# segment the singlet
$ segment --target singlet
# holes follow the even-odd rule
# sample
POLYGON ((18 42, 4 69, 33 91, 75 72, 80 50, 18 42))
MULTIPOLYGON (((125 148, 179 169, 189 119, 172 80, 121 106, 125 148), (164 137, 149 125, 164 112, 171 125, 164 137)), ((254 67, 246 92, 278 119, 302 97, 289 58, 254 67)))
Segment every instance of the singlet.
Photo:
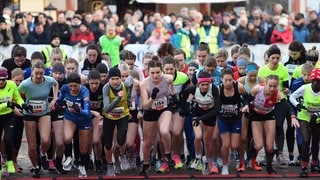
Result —
POLYGON ((158 86, 155 86, 152 82, 150 77, 148 77, 149 91, 148 93, 150 98, 152 91, 155 87, 156 87, 160 90, 159 91, 157 94, 156 98, 153 102, 151 108, 151 109, 156 110, 160 110, 164 109, 168 107, 168 97, 166 97, 170 95, 170 87, 166 80, 165 76, 163 75, 161 75, 161 82, 158 86))
MULTIPOLYGON (((298 119, 309 122, 310 120, 310 116, 314 113, 320 112, 320 95, 315 95, 315 94, 311 87, 311 83, 305 85, 305 89, 303 97, 304 101, 303 102, 303 106, 307 109, 302 109, 298 114, 298 119)), ((320 123, 320 118, 317 118, 317 123, 320 123)))
POLYGON ((281 92, 283 89, 283 82, 288 81, 289 79, 289 75, 288 70, 283 64, 279 64, 277 69, 275 70, 270 70, 268 66, 269 65, 265 65, 260 68, 258 72, 258 76, 266 78, 268 76, 272 74, 274 75, 275 74, 279 76, 279 87, 281 92))
POLYGON ((181 72, 177 71, 176 70, 176 75, 174 81, 173 80, 174 86, 175 94, 179 94, 182 90, 183 86, 189 81, 189 79, 187 75, 181 72))
POLYGON ((229 120, 233 120, 241 117, 240 106, 241 108, 241 96, 238 90, 238 82, 234 82, 233 85, 234 91, 234 95, 230 97, 226 97, 224 93, 224 86, 225 85, 221 84, 220 89, 220 103, 221 101, 219 116, 223 119, 228 121, 229 120))
POLYGON ((133 86, 131 93, 131 97, 129 107, 130 110, 137 110, 141 108, 139 108, 140 106, 140 97, 135 86, 133 86))
MULTIPOLYGON (((244 79, 244 87, 247 93, 250 94, 252 88, 249 86, 248 78, 247 75, 244 79)), ((256 85, 259 84, 260 84, 259 79, 257 76, 256 81, 256 85)))
POLYGON ((264 92, 265 86, 261 85, 260 86, 258 92, 255 97, 252 103, 251 107, 256 113, 261 114, 267 114, 271 112, 274 108, 277 101, 277 92, 279 91, 274 92, 270 97, 266 98, 264 94, 264 92))
POLYGON ((197 87, 194 95, 194 101, 198 107, 202 109, 203 110, 208 110, 212 108, 213 108, 214 104, 214 98, 212 94, 212 84, 210 84, 208 91, 204 96, 200 91, 199 87, 197 87))
POLYGON ((26 103, 32 106, 33 108, 33 113, 30 113, 25 110, 23 110, 23 114, 25 115, 42 116, 49 112, 50 112, 48 100, 48 97, 52 88, 56 82, 54 78, 49 76, 44 76, 44 80, 42 83, 38 84, 33 83, 31 77, 25 80, 20 84, 18 88, 20 93, 25 95, 26 101, 26 103))
POLYGON ((89 91, 89 93, 90 109, 101 113, 102 112, 103 104, 103 94, 102 92, 103 86, 100 82, 100 84, 96 92, 92 92, 90 89, 90 88, 89 84, 85 84, 85 86, 89 91))
POLYGON ((14 111, 11 108, 7 107, 7 103, 8 101, 13 102, 15 102, 21 106, 23 102, 23 100, 20 95, 18 89, 16 85, 13 81, 7 79, 5 87, 0 89, 0 115, 5 115, 10 113, 14 111))
POLYGON ((88 77, 90 71, 96 68, 96 67, 100 62, 101 64, 101 60, 99 60, 97 59, 93 64, 86 58, 83 62, 83 67, 81 69, 81 74, 82 74, 86 77, 88 77))
POLYGON ((70 94, 70 90, 68 84, 64 84, 60 89, 59 100, 63 100, 63 98, 66 102, 67 106, 65 113, 64 112, 65 119, 78 121, 79 122, 87 121, 91 121, 91 113, 88 113, 87 116, 74 112, 69 111, 74 108, 72 108, 73 103, 75 103, 79 105, 80 107, 86 111, 90 111, 89 107, 87 107, 83 104, 85 104, 84 99, 88 97, 89 97, 89 91, 85 86, 81 85, 79 94, 76 96, 74 96, 70 94))
MULTIPOLYGON (((124 94, 121 98, 119 103, 111 110, 108 112, 103 111, 103 115, 109 119, 114 120, 118 120, 124 117, 129 115, 128 100, 126 94, 127 96, 127 89, 124 84, 125 83, 121 82, 122 90, 124 94)), ((116 97, 117 97, 111 88, 110 86, 109 95, 110 102, 113 102, 116 97)))

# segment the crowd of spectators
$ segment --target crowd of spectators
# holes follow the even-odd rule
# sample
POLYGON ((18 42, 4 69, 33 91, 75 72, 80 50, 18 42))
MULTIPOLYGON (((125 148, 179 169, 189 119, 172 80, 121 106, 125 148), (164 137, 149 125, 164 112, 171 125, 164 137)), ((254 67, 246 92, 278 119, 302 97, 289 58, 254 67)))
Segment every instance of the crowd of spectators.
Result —
MULTIPOLYGON (((62 12, 58 14, 56 22, 51 17, 41 12, 36 15, 29 13, 24 13, 17 10, 12 12, 9 8, 4 8, 0 17, 0 43, 3 47, 12 44, 50 44, 50 36, 54 33, 59 33, 61 44, 85 46, 91 43, 97 43, 100 37, 106 33, 106 25, 113 22, 116 26, 116 34, 122 38, 122 45, 131 44, 160 44, 166 42, 173 42, 173 38, 175 34, 182 31, 189 36, 191 45, 196 45, 197 29, 202 25, 204 15, 196 9, 181 8, 180 12, 164 15, 157 12, 150 14, 143 14, 141 10, 126 10, 123 17, 111 13, 107 5, 101 9, 91 13, 80 13, 72 11, 62 12)), ((264 9, 255 5, 250 11, 243 9, 239 12, 230 11, 221 12, 219 16, 210 16, 212 25, 219 27, 219 33, 223 40, 223 47, 230 46, 236 44, 247 44, 252 45, 259 44, 282 43, 288 44, 294 40, 305 42, 320 42, 320 20, 316 11, 309 8, 304 12, 286 12, 280 4, 275 4, 272 10, 264 9)))

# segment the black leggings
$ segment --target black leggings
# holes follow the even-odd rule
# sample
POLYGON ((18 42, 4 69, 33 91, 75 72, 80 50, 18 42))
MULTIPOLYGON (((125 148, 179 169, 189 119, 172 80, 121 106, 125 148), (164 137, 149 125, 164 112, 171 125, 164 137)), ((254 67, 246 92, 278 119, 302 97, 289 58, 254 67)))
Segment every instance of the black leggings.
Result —
POLYGON ((113 139, 114 129, 116 125, 117 127, 117 141, 120 146, 124 145, 126 141, 126 137, 128 126, 128 120, 129 116, 127 116, 118 120, 112 120, 105 117, 104 116, 103 125, 103 131, 104 141, 104 145, 107 150, 110 150, 112 147, 113 143, 113 139))
POLYGON ((13 113, 9 113, 11 114, 1 115, 0 116, 0 137, 2 137, 2 133, 4 130, 4 137, 5 149, 7 156, 7 160, 10 161, 12 160, 12 151, 13 143, 14 125, 14 121, 15 121, 13 113))
POLYGON ((320 125, 316 125, 310 126, 310 124, 308 122, 304 121, 300 121, 301 133, 302 133, 303 141, 301 150, 302 156, 302 161, 309 161, 309 147, 311 138, 312 138, 311 145, 312 160, 318 160, 319 147, 320 133, 320 125))
POLYGON ((13 144, 13 148, 17 149, 19 151, 21 145, 21 141, 23 136, 24 125, 23 116, 14 116, 15 120, 14 125, 15 123, 14 127, 13 144))
POLYGON ((284 131, 283 127, 284 123, 284 120, 287 119, 287 126, 286 137, 288 152, 291 153, 293 152, 294 148, 294 140, 295 142, 294 134, 295 128, 293 127, 291 127, 291 116, 287 110, 285 110, 289 108, 285 107, 282 107, 282 103, 277 103, 275 107, 275 111, 276 127, 276 139, 275 139, 278 150, 282 152, 283 151, 284 141, 284 131))

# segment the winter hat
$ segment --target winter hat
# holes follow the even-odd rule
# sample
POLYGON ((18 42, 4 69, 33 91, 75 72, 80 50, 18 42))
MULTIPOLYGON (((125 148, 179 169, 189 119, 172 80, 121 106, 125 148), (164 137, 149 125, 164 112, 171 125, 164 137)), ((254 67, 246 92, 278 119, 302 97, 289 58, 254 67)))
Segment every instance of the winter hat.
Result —
POLYGON ((248 62, 248 60, 244 58, 240 58, 238 59, 237 60, 237 64, 238 68, 240 66, 247 66, 248 62))
POLYGON ((175 26, 183 27, 182 26, 182 22, 179 20, 177 20, 174 25, 175 26))
POLYGON ((111 67, 113 68, 110 68, 108 76, 110 78, 116 76, 121 78, 121 74, 120 70, 116 67, 111 67))
POLYGON ((58 33, 54 33, 50 35, 50 43, 53 39, 58 38, 60 39, 60 37, 58 33))
POLYGON ((99 71, 101 73, 108 73, 108 69, 106 65, 103 63, 99 63, 98 65, 97 63, 96 70, 99 71))
POLYGON ((64 74, 65 73, 65 69, 63 64, 59 62, 57 63, 55 63, 52 67, 52 72, 59 72, 64 74))
POLYGON ((320 68, 316 68, 312 70, 310 74, 310 80, 320 80, 320 68))
POLYGON ((287 16, 281 16, 280 20, 279 21, 279 25, 288 26, 288 20, 287 16))
POLYGON ((6 68, 2 67, 0 69, 0 77, 3 78, 8 78, 8 73, 6 68))
POLYGON ((274 54, 278 54, 281 55, 281 52, 279 48, 277 47, 279 46, 273 45, 268 49, 268 57, 269 57, 274 54))

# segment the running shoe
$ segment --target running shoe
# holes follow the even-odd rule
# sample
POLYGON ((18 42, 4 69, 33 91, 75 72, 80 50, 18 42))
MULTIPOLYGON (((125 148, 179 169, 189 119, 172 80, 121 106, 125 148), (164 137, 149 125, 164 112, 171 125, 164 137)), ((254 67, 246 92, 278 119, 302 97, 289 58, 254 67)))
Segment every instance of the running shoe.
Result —
POLYGON ((120 166, 122 170, 129 170, 130 167, 128 159, 125 153, 124 155, 120 156, 120 162, 121 160, 120 166))
POLYGON ((67 157, 63 164, 63 169, 66 171, 71 171, 72 165, 73 167, 72 161, 73 161, 72 157, 68 156, 70 157, 67 157))
POLYGON ((12 160, 8 161, 7 162, 7 169, 8 173, 12 174, 16 172, 15 169, 14 164, 12 160))
POLYGON ((45 155, 41 156, 41 165, 44 170, 48 170, 49 168, 48 159, 47 161, 47 157, 48 156, 45 155))
POLYGON ((164 173, 169 172, 169 168, 168 163, 164 162, 163 162, 160 167, 158 171, 161 173, 164 173))
POLYGON ((178 155, 174 155, 173 158, 174 164, 174 168, 177 169, 181 169, 183 166, 183 164, 179 156, 178 155))
POLYGON ((56 168, 53 160, 51 158, 49 161, 48 159, 48 164, 49 166, 48 171, 56 171, 56 168))
POLYGON ((229 175, 229 170, 227 165, 222 167, 222 171, 221 174, 224 175, 229 175))
POLYGON ((107 171, 106 177, 107 176, 115 176, 115 168, 113 164, 108 164, 107 171))
POLYGON ((244 172, 245 170, 245 162, 244 161, 240 161, 237 169, 238 172, 244 172))
POLYGON ((250 164, 251 164, 251 168, 255 170, 256 171, 261 171, 262 169, 262 167, 257 163, 256 159, 251 159, 250 164))
POLYGON ((78 168, 79 172, 79 176, 77 176, 81 178, 82 177, 87 177, 87 175, 86 171, 85 166, 80 165, 78 168))

